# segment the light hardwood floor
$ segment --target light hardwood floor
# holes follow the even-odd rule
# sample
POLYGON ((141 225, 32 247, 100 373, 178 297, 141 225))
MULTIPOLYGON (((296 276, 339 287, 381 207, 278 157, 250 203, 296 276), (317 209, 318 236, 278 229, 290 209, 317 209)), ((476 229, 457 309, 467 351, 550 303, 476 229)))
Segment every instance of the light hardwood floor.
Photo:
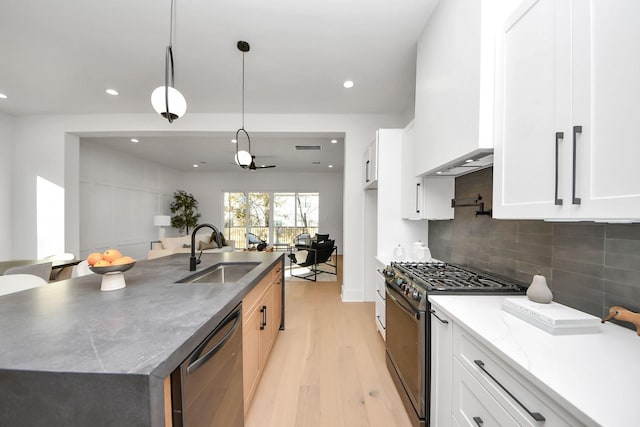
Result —
POLYGON ((374 303, 342 303, 340 297, 341 274, 336 282, 309 282, 287 281, 285 288, 286 312, 286 329, 279 334, 253 401, 246 416, 245 427, 363 426, 410 426, 410 422, 385 365, 384 342, 377 332, 374 323, 374 303))

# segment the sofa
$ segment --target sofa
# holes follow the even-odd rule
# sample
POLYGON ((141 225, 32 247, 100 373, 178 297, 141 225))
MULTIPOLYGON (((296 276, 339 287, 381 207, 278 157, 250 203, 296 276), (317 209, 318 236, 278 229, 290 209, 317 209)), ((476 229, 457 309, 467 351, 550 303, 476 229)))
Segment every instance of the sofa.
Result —
MULTIPOLYGON (((177 237, 167 237, 158 242, 153 242, 147 256, 149 260, 178 253, 191 253, 191 235, 186 235, 177 237)), ((235 250, 235 240, 223 240, 224 245, 220 248, 215 241, 211 241, 212 233, 197 234, 195 241, 195 252, 198 253, 202 250, 203 253, 208 253, 231 252, 235 250)))

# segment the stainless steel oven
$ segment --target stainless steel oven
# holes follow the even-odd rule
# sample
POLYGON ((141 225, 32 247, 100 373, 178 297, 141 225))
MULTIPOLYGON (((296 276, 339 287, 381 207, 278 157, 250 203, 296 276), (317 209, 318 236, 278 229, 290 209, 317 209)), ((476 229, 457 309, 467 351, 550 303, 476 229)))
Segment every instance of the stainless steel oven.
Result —
MULTIPOLYGON (((427 412, 426 403, 426 376, 428 371, 426 367, 426 349, 424 345, 426 336, 428 316, 424 312, 412 306, 404 295, 387 284, 386 289, 386 331, 387 363, 397 388, 402 391, 401 396, 407 409, 411 408, 415 413, 415 419, 424 420, 427 412)), ((420 422, 416 425, 426 425, 420 422)))
POLYGON ((383 271, 386 284, 386 355, 387 365, 413 426, 422 427, 429 425, 430 410, 431 320, 428 294, 433 293, 464 294, 470 293, 481 294, 523 294, 525 289, 517 285, 471 268, 445 263, 393 263, 383 271))

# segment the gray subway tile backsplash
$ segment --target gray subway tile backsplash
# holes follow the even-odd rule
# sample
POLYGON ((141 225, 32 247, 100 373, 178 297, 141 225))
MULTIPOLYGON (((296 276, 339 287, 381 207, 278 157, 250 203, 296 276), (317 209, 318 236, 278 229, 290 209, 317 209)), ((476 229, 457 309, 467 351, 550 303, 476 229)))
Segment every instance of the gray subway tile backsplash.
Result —
MULTIPOLYGON (((554 300, 599 317, 605 316, 611 306, 618 305, 640 313, 640 224, 606 224, 591 222, 553 222, 530 220, 497 220, 487 217, 476 217, 474 208, 455 208, 455 220, 429 221, 429 245, 434 258, 471 266, 508 278, 526 286, 530 283, 534 274, 544 274, 554 294, 554 300)), ((485 209, 491 209, 492 169, 488 169, 456 178, 456 198, 470 198, 481 194, 485 202, 485 209)), ((622 327, 634 328, 631 324, 621 322, 622 327)))

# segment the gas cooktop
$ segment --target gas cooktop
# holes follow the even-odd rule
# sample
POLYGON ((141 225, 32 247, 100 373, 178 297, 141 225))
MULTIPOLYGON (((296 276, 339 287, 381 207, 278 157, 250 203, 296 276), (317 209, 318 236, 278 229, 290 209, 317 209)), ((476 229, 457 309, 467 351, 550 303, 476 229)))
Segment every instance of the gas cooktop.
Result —
POLYGON ((456 292, 490 292, 523 293, 523 288, 515 284, 473 269, 448 263, 406 262, 391 262, 391 268, 395 276, 398 276, 404 280, 429 292, 447 291, 456 292))

